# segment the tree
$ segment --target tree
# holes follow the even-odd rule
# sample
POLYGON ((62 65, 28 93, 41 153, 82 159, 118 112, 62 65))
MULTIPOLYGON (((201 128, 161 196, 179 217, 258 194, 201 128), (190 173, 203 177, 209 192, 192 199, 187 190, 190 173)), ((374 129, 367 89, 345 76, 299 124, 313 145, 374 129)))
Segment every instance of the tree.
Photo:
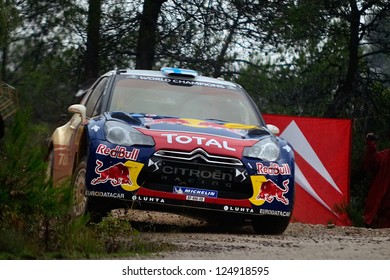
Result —
POLYGON ((77 85, 110 69, 127 67, 149 69, 166 65, 198 69, 202 74, 234 79, 241 77, 239 81, 252 81, 246 87, 258 86, 250 92, 261 104, 287 104, 281 108, 274 107, 272 111, 289 108, 290 113, 303 115, 358 116, 368 111, 360 109, 369 103, 366 99, 373 103, 369 112, 375 111, 374 104, 379 104, 386 93, 386 75, 373 72, 373 59, 380 53, 388 56, 387 28, 378 28, 388 15, 389 5, 385 0, 365 1, 361 0, 321 1, 302 0, 298 1, 278 0, 267 1, 229 0, 152 1, 136 0, 89 0, 90 9, 74 0, 59 0, 54 2, 30 0, 22 0, 17 7, 21 28, 11 34, 7 50, 1 53, 7 57, 7 62, 3 63, 12 80, 19 84, 23 81, 22 90, 30 93, 23 100, 29 101, 40 100, 36 108, 44 107, 41 97, 65 109, 65 93, 77 90, 77 85), (50 74, 58 71, 67 75, 66 81, 50 74), (375 31, 377 35, 374 42, 367 37, 375 31), (357 22, 359 28, 358 39, 350 31, 356 31, 357 22), (369 42, 375 49, 367 48, 369 42), (355 106, 358 99, 360 106, 355 106))
POLYGON ((18 24, 18 17, 17 12, 15 7, 15 3, 12 1, 8 1, 0 0, 0 50, 1 54, 0 80, 6 80, 6 70, 7 62, 8 48, 10 41, 11 34, 14 30, 18 24))
MULTIPOLYGON (((293 113, 333 117, 361 117, 367 114, 367 106, 373 108, 384 102, 382 97, 388 92, 383 86, 388 77, 376 74, 377 69, 367 58, 380 54, 389 55, 389 29, 379 28, 379 21, 387 16, 390 8, 388 1, 311 1, 307 0, 297 1, 285 1, 281 0, 271 2, 273 13, 263 13, 262 17, 267 17, 269 23, 263 26, 264 32, 268 33, 266 42, 273 47, 272 54, 273 60, 265 71, 262 64, 259 68, 266 72, 270 81, 275 87, 274 92, 278 94, 272 96, 273 102, 287 103, 298 109, 293 113), (367 38, 373 34, 376 29, 377 39, 382 38, 381 44, 377 43, 375 50, 367 48, 367 38), (284 94, 279 91, 283 80, 287 83, 292 82, 290 89, 286 86, 284 94), (298 96, 295 103, 291 96, 298 96), (317 104, 316 108, 310 105, 317 104)), ((254 74, 253 69, 249 73, 254 74)))
MULTIPOLYGON (((53 122, 58 118, 59 112, 65 112, 68 106, 77 85, 77 80, 73 74, 78 72, 79 60, 77 50, 72 42, 74 34, 71 34, 74 29, 70 27, 74 23, 75 7, 71 0, 61 0, 56 2, 36 1, 17 1, 18 5, 13 6, 18 16, 18 25, 8 33, 8 40, 6 48, 7 58, 4 64, 4 76, 7 81, 18 89, 20 105, 24 107, 28 106, 35 108, 32 115, 34 119, 49 121, 53 122)), ((1 51, 3 57, 5 51, 1 51)))
POLYGON ((194 0, 192 1, 173 1, 171 5, 165 5, 161 15, 161 25, 165 27, 161 33, 157 55, 162 63, 170 64, 175 63, 180 66, 197 69, 204 74, 218 77, 222 76, 229 79, 239 72, 239 68, 248 63, 248 59, 252 54, 262 52, 266 47, 267 34, 263 32, 263 28, 269 19, 262 15, 269 13, 268 2, 243 0, 212 0, 204 1, 194 0))
MULTIPOLYGON (((347 67, 344 77, 340 80, 338 88, 332 102, 330 104, 326 113, 327 116, 337 116, 339 111, 344 108, 346 104, 349 105, 351 100, 356 97, 366 94, 366 92, 362 92, 362 85, 365 82, 360 78, 364 71, 365 64, 364 58, 380 53, 390 54, 390 47, 385 45, 373 52, 362 52, 362 46, 365 42, 366 37, 370 34, 367 32, 374 31, 372 27, 377 25, 378 21, 390 10, 390 2, 382 0, 366 1, 351 0, 339 2, 345 2, 340 5, 334 5, 330 4, 328 7, 330 14, 335 16, 346 23, 348 30, 346 37, 347 42, 346 47, 348 52, 347 67)), ((390 31, 386 30, 381 30, 384 36, 388 37, 390 31)), ((380 29, 375 30, 380 31, 380 29)))
POLYGON ((136 69, 150 69, 154 66, 156 42, 157 26, 158 17, 160 13, 162 4, 168 0, 144 0, 143 10, 140 23, 136 55, 136 69))
POLYGON ((98 77, 100 73, 100 42, 101 12, 101 0, 88 0, 88 10, 87 33, 87 38, 85 56, 85 67, 84 80, 86 81, 89 79, 98 77))

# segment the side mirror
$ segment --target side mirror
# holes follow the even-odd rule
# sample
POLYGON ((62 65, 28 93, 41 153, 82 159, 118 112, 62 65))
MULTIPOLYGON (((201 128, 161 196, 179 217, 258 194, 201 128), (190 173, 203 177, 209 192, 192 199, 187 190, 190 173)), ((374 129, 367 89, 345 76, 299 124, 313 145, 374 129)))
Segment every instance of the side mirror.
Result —
POLYGON ((270 131, 271 132, 276 135, 280 133, 280 131, 278 127, 274 125, 270 124, 267 124, 267 127, 270 131))
POLYGON ((79 114, 81 117, 81 121, 84 122, 86 118, 86 107, 84 105, 78 104, 74 104, 69 107, 68 110, 70 113, 79 114))

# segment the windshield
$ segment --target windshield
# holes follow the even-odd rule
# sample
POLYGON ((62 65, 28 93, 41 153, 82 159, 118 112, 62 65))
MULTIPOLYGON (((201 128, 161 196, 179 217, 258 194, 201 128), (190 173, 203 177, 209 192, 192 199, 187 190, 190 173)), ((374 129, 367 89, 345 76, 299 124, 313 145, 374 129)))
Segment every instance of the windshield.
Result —
POLYGON ((171 83, 159 81, 147 80, 128 78, 115 80, 109 111, 122 111, 132 113, 143 113, 184 118, 207 119, 213 119, 249 125, 255 125, 259 126, 261 121, 247 96, 236 89, 221 85, 206 83, 202 86, 196 85, 179 85, 173 82, 178 80, 171 80, 171 83))

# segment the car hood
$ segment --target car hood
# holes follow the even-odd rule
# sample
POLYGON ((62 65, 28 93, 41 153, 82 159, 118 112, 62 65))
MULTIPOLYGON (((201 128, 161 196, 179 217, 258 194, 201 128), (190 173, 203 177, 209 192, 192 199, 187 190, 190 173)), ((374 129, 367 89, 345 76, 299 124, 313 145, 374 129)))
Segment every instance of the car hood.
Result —
POLYGON ((236 123, 232 123, 220 120, 210 119, 204 120, 188 118, 183 118, 167 116, 162 116, 146 114, 133 114, 121 112, 110 112, 105 114, 106 120, 121 120, 133 126, 146 134, 151 134, 147 131, 167 131, 187 133, 192 133, 207 134, 225 137, 241 139, 258 139, 267 136, 273 135, 264 127, 236 123))

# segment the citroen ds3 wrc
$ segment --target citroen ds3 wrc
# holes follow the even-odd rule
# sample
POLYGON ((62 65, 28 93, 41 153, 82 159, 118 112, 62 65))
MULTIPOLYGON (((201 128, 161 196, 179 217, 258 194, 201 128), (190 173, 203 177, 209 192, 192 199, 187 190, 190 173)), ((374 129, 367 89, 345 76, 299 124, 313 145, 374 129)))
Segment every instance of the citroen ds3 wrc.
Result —
POLYGON ((224 220, 228 225, 238 221, 251 222, 256 232, 266 234, 281 234, 288 227, 294 204, 294 155, 292 147, 283 139, 277 136, 278 128, 265 123, 256 105, 240 85, 223 80, 202 76, 193 70, 163 67, 161 71, 143 70, 113 70, 103 75, 86 91, 80 103, 69 106, 69 112, 73 114, 68 122, 55 130, 51 138, 48 156, 51 176, 55 184, 70 178, 74 189, 73 215, 79 216, 89 213, 102 213, 118 207, 128 207, 193 215, 206 220, 224 220))

